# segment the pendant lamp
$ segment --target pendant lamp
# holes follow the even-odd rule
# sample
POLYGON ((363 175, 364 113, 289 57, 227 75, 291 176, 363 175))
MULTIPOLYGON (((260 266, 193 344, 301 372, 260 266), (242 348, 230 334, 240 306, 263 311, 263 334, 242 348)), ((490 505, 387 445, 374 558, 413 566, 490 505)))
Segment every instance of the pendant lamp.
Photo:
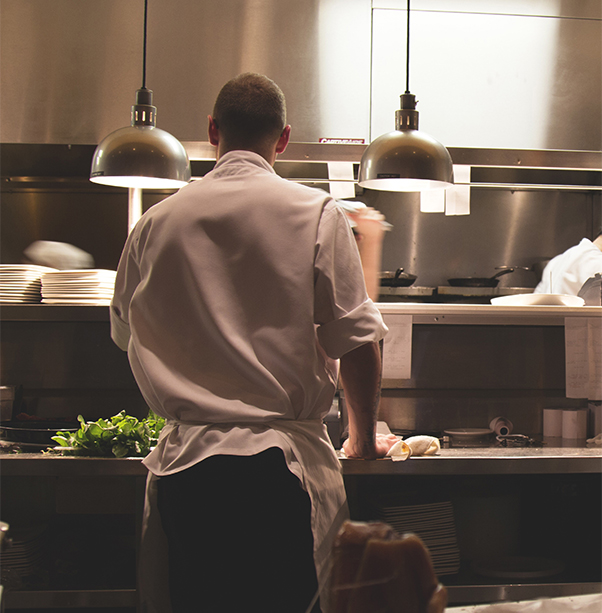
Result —
POLYGON ((96 149, 93 158, 90 176, 92 182, 119 187, 160 189, 165 188, 178 188, 189 182, 191 177, 190 163, 185 149, 179 141, 169 133, 156 127, 156 108, 153 104, 153 92, 146 88, 146 53, 148 0, 144 1, 143 73, 141 89, 137 89, 135 103, 131 108, 131 125, 117 130, 105 137, 96 149))
POLYGON ((418 130, 418 114, 415 97, 409 90, 410 24, 410 0, 407 0, 407 7, 406 91, 401 96, 401 109, 396 111, 395 130, 377 138, 366 148, 360 162, 358 184, 362 187, 377 190, 401 192, 418 192, 433 189, 443 189, 453 184, 453 166, 451 156, 445 147, 432 137, 418 130))

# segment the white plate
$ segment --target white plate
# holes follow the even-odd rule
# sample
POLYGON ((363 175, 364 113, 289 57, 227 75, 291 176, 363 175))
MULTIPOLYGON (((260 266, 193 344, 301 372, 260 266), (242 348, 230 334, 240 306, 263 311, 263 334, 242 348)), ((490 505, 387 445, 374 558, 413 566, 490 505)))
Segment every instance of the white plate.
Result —
POLYGON ((114 279, 116 275, 116 271, 101 269, 79 269, 75 270, 64 270, 47 272, 44 276, 53 279, 63 279, 67 280, 76 279, 102 278, 109 279, 114 279))
POLYGON ((110 306, 111 300, 109 299, 89 299, 91 300, 76 298, 78 299, 42 299, 42 304, 61 305, 71 305, 94 306, 110 306))
POLYGON ((0 295, 5 295, 9 296, 14 295, 40 295, 40 288, 34 288, 24 287, 24 288, 8 286, 4 286, 0 285, 0 295))
POLYGON ((45 279, 42 285, 45 287, 62 288, 66 288, 70 289, 75 288, 113 288, 115 284, 114 281, 100 281, 92 280, 88 281, 78 280, 74 280, 71 282, 54 282, 45 279))
POLYGON ((585 302, 583 298, 577 296, 558 294, 518 294, 491 298, 491 305, 514 306, 565 306, 574 307, 583 306, 585 302))

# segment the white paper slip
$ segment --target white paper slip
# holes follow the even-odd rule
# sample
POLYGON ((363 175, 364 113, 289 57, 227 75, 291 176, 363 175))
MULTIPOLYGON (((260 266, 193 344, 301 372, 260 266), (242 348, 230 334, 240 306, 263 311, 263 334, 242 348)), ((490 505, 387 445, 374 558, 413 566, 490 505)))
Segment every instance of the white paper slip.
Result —
POLYGON ((598 318, 565 317, 566 384, 566 397, 571 398, 586 398, 590 400, 602 400, 602 320, 598 318))
POLYGON ((384 314, 383 318, 389 330, 384 340, 383 359, 383 379, 411 379, 412 329, 412 316, 400 314, 384 314))
POLYGON ((329 191, 331 196, 336 200, 355 197, 355 187, 353 182, 338 181, 329 182, 329 191))
POLYGON ((443 213, 445 210, 445 189, 435 189, 421 192, 420 195, 420 211, 424 213, 443 213))
POLYGON ((327 162, 329 185, 329 190, 332 197, 336 199, 352 198, 355 197, 354 175, 353 162, 327 162))

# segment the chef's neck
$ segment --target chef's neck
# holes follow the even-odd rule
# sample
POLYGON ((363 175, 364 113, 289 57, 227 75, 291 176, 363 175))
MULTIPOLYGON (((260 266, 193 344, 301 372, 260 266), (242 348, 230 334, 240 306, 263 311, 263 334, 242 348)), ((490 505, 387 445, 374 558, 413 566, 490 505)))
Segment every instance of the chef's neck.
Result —
POLYGON ((594 239, 593 244, 596 245, 602 252, 602 233, 601 233, 594 239))

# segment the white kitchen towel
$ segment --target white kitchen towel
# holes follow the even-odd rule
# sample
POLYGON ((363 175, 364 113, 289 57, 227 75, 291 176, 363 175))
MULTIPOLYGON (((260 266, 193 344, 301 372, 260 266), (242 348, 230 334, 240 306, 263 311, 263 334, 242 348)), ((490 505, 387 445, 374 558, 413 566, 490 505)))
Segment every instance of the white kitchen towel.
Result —
POLYGON ((437 437, 422 435, 417 435, 404 440, 410 448, 412 456, 429 455, 436 455, 440 450, 440 442, 437 437))
POLYGON ((387 454, 394 461, 403 461, 413 456, 434 455, 440 451, 440 442, 438 438, 424 435, 418 435, 405 440, 401 439, 393 445, 387 454))

